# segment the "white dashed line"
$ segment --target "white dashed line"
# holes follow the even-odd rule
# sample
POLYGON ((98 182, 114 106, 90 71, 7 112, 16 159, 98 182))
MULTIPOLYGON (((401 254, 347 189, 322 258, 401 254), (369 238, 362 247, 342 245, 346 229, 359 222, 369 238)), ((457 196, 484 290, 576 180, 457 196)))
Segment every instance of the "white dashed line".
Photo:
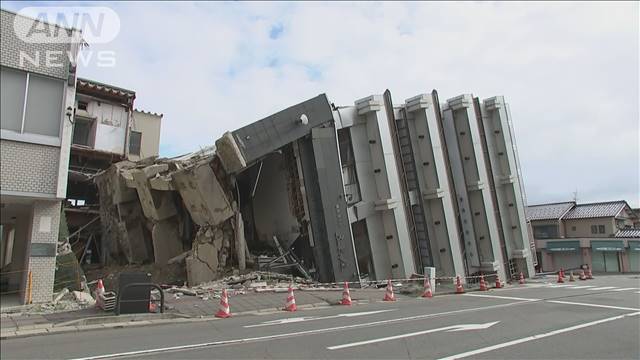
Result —
POLYGON ((610 290, 613 292, 627 291, 632 290, 639 290, 636 288, 622 288, 618 289, 610 290))
POLYGON ((599 287, 588 289, 589 290, 596 291, 603 290, 607 290, 616 289, 616 287, 609 286, 607 287, 599 287))
POLYGON ((584 306, 593 307, 623 310, 640 311, 640 309, 637 308, 621 307, 609 305, 594 304, 588 303, 573 302, 556 300, 548 300, 547 302, 551 303, 560 304, 571 305, 584 306))
POLYGON ((586 289, 596 287, 591 285, 590 285, 587 285, 583 286, 578 286, 572 288, 574 289, 586 289))

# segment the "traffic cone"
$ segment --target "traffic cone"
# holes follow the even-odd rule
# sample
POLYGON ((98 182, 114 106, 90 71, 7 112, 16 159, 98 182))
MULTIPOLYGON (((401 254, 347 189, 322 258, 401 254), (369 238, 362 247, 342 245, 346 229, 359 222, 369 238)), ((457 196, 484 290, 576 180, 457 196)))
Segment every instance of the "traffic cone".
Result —
POLYGON ((558 273, 558 276, 557 283, 564 283, 564 280, 562 275, 562 271, 561 269, 558 273))
POLYGON ((485 282, 484 277, 482 274, 480 277, 480 286, 479 290, 482 291, 487 291, 488 289, 485 282))
POLYGON ((430 280, 427 278, 425 278, 424 285, 424 291, 422 297, 425 298, 431 298, 433 297, 432 288, 431 290, 430 280))
POLYGON ((503 287, 502 283, 499 278, 499 276, 497 273, 496 276, 495 288, 499 288, 498 289, 503 287))
POLYGON ((592 275, 592 272, 590 268, 587 268, 587 279, 592 280, 590 279, 594 279, 592 275))
POLYGON ((231 317, 230 308, 229 306, 227 290, 223 288, 221 295, 219 309, 217 313, 216 312, 215 317, 222 318, 226 318, 231 317))
POLYGON ((156 313, 157 311, 157 305, 152 301, 150 301, 149 304, 149 312, 152 313, 156 313))
POLYGON ((393 290, 393 286, 391 281, 389 278, 387 285, 384 298, 383 297, 383 301, 396 301, 395 295, 393 290))
POLYGON ((340 303, 342 305, 352 305, 352 301, 350 296, 349 285, 348 287, 348 282, 345 281, 344 284, 344 288, 342 296, 342 299, 340 303))
POLYGON ((560 270, 560 275, 564 280, 565 275, 564 270, 562 267, 560 270))
POLYGON ((464 289, 461 283, 461 281, 460 276, 456 276, 456 294, 460 294, 464 293, 464 289))
POLYGON ((525 284, 525 280, 524 276, 522 272, 520 272, 519 277, 519 284, 521 285, 525 284))
POLYGON ((570 282, 574 282, 575 280, 573 273, 573 271, 570 271, 570 275, 569 280, 570 282))
POLYGON ((587 279, 585 275, 585 274, 584 270, 582 270, 580 271, 579 280, 583 280, 583 281, 587 279))
POLYGON ((286 311, 295 312, 297 309, 293 289, 290 284, 288 289, 288 293, 286 301, 284 310, 286 311))
POLYGON ((97 299, 98 295, 104 294, 105 290, 102 279, 99 279, 97 283, 97 286, 95 292, 96 297, 97 299))
POLYGON ((102 302, 103 298, 99 295, 104 295, 105 291, 102 279, 98 279, 97 285, 96 289, 94 293, 96 302, 95 305, 99 308, 103 308, 103 306, 102 302))

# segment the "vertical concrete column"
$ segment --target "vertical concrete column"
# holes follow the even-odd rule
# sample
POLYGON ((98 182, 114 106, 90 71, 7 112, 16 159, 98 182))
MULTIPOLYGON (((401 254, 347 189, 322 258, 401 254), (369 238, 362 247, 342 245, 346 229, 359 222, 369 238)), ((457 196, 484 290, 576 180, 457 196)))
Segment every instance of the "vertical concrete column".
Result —
POLYGON ((504 237, 507 255, 509 259, 518 259, 525 269, 518 269, 530 276, 534 274, 531 247, 531 241, 528 236, 526 222, 525 207, 520 175, 511 126, 504 97, 500 96, 486 99, 481 107, 482 121, 487 147, 486 151, 488 156, 494 185, 502 230, 504 237))
POLYGON ((471 95, 466 94, 447 100, 446 106, 443 110, 445 136, 454 178, 454 183, 462 225, 466 256, 469 265, 476 268, 470 268, 469 272, 482 271, 497 271, 502 278, 507 278, 500 243, 500 236, 496 218, 496 210, 493 203, 489 181, 489 177, 480 130, 473 104, 473 99, 471 95))
POLYGON ((374 210, 381 213, 386 238, 391 262, 391 273, 394 278, 408 276, 415 272, 415 268, 405 209, 402 203, 402 192, 391 132, 389 128, 389 120, 386 115, 382 96, 374 95, 355 102, 358 115, 364 117, 369 140, 372 163, 378 198, 374 204, 374 210))
MULTIPOLYGON (((56 253, 61 206, 61 201, 36 201, 33 206, 32 219, 30 229, 30 252, 28 270, 32 271, 32 288, 31 295, 34 303, 51 301, 53 292, 56 260, 56 253)), ((25 291, 25 302, 26 300, 27 292, 25 291)))
POLYGON ((434 262, 440 275, 451 276, 464 273, 463 259, 460 246, 460 240, 454 206, 454 199, 449 185, 448 166, 444 149, 444 144, 441 135, 442 130, 431 95, 423 94, 406 100, 405 108, 409 118, 407 122, 411 138, 417 175, 420 179, 420 200, 425 210, 425 222, 433 254, 434 262))

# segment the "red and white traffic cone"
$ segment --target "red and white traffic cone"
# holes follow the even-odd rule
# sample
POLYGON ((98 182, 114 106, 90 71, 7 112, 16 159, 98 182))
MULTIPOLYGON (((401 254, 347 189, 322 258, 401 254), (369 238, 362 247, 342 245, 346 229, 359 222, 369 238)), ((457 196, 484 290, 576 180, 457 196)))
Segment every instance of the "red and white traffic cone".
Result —
POLYGON ((594 279, 592 275, 592 272, 590 268, 587 268, 587 279, 592 280, 590 279, 594 279))
POLYGON ((520 285, 524 285, 525 284, 525 280, 524 276, 522 272, 520 272, 519 277, 519 283, 520 285))
POLYGON ((96 289, 94 293, 96 302, 96 307, 102 308, 102 298, 99 296, 104 294, 105 290, 102 279, 98 279, 97 285, 96 289))
POLYGON ((215 315, 215 317, 222 318, 226 318, 231 317, 230 308, 228 298, 227 290, 223 288, 221 295, 220 301, 219 308, 218 312, 215 315))
POLYGON ((498 274, 496 274, 496 277, 495 288, 499 288, 498 289, 503 287, 502 282, 501 282, 498 274))
POLYGON ((573 271, 570 271, 569 281, 572 282, 576 281, 575 280, 573 273, 573 271))
POLYGON ((560 269, 560 274, 563 279, 565 278, 565 273, 563 268, 560 269))
POLYGON ((395 295, 393 290, 393 286, 391 280, 389 279, 387 283, 387 285, 384 298, 383 297, 383 301, 396 301, 395 295))
POLYGON ((431 287, 429 278, 425 278, 424 285, 424 291, 422 297, 425 298, 431 298, 433 297, 433 293, 431 287))
POLYGON ((157 311, 157 306, 153 301, 153 300, 149 302, 149 312, 152 313, 156 313, 157 311))
POLYGON ((484 277, 482 274, 480 277, 480 286, 479 290, 482 291, 487 291, 488 289, 485 282, 484 277))
POLYGON ((558 272, 558 276, 557 283, 564 283, 563 275, 562 273, 562 269, 558 272))
POLYGON ((291 312, 295 312, 297 309, 295 298, 292 286, 290 284, 288 288, 288 293, 286 301, 284 310, 287 311, 291 312))
POLYGON ((348 287, 348 282, 345 281, 344 284, 344 289, 342 295, 342 299, 340 303, 342 305, 352 305, 352 301, 350 296, 349 285, 348 287))
POLYGON ((461 282, 460 276, 456 276, 456 294, 460 294, 464 293, 464 289, 461 282))
POLYGON ((585 275, 585 274, 584 270, 582 270, 580 271, 579 280, 583 280, 583 281, 587 279, 585 275))

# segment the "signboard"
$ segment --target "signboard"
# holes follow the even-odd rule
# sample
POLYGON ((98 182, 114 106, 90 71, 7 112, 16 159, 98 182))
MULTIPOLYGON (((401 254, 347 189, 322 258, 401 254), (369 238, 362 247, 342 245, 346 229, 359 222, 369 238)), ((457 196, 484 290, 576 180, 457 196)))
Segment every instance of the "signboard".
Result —
POLYGON ((601 241, 591 241, 591 247, 593 251, 624 251, 624 245, 622 240, 603 240, 601 241))
POLYGON ((55 243, 31 243, 30 257, 56 257, 57 244, 55 243))
POLYGON ((546 250, 552 252, 559 252, 578 251, 580 248, 580 241, 547 241, 546 246, 546 250))

